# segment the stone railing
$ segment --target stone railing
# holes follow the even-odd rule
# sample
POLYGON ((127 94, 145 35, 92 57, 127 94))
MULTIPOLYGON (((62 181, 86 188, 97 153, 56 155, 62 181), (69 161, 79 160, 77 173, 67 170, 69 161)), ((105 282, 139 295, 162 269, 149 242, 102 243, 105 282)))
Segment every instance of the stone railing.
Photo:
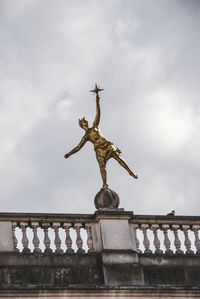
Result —
MULTIPOLYGON (((81 293, 69 293, 69 298, 75 297, 80 298, 86 290, 99 289, 99 294, 92 297, 104 297, 101 291, 105 288, 114 290, 112 298, 131 296, 130 290, 141 291, 148 288, 149 292, 146 297, 138 293, 131 297, 159 298, 172 298, 177 297, 174 292, 180 286, 184 292, 188 289, 188 296, 184 297, 182 293, 179 298, 196 298, 198 288, 198 299, 200 292, 200 241, 199 237, 200 223, 200 217, 135 215, 131 212, 113 209, 96 211, 93 215, 69 214, 52 214, 0 213, 0 298, 2 291, 9 291, 17 290, 24 291, 28 290, 35 291, 35 296, 47 297, 47 290, 61 291, 54 296, 50 292, 50 297, 60 297, 64 290, 78 291, 81 293), (123 286, 129 291, 125 296, 117 295, 123 286), (166 288, 171 293, 164 296, 162 291, 166 288), (191 287, 194 287, 194 297, 191 294, 191 287), (156 294, 151 290, 159 290, 156 294)), ((17 296, 11 292, 11 297, 23 297, 25 293, 17 296)), ((90 292, 84 298, 91 297, 90 292)), ((110 297, 110 292, 105 297, 110 297)))
POLYGON ((196 216, 154 216, 134 215, 130 222, 131 222, 134 236, 135 236, 136 246, 137 251, 141 254, 154 254, 177 255, 200 255, 200 241, 199 237, 200 225, 200 217, 196 216))
POLYGON ((100 211, 93 214, 54 214, 0 213, 0 251, 12 251, 26 253, 42 253, 71 254, 75 253, 79 254, 95 252, 99 252, 110 249, 126 249, 135 251, 140 254, 169 255, 200 255, 200 240, 199 236, 200 226, 200 217, 195 216, 165 216, 135 215, 131 212, 117 211, 100 211))
POLYGON ((55 253, 59 254, 66 253, 70 254, 75 253, 82 253, 94 251, 92 235, 91 229, 94 222, 92 215, 44 214, 10 213, 12 214, 2 213, 0 215, 1 235, 5 233, 8 244, 13 244, 13 251, 12 249, 12 245, 6 249, 6 243, 5 246, 5 251, 12 251, 26 253, 55 253), (8 230, 12 230, 9 238, 13 240, 8 240, 8 230), (2 228, 7 231, 3 233, 2 228))

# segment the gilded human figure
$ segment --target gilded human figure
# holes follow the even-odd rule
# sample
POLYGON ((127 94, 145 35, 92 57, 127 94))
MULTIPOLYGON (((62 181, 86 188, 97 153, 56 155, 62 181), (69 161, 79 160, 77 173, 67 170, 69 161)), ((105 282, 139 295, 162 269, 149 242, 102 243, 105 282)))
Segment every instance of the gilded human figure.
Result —
POLYGON ((94 149, 96 153, 96 158, 98 162, 103 183, 103 187, 104 189, 108 188, 106 166, 107 162, 110 158, 114 158, 121 166, 125 168, 130 175, 137 180, 138 177, 129 167, 121 155, 121 150, 103 136, 99 128, 100 118, 101 114, 100 105, 100 99, 99 92, 104 89, 100 89, 95 83, 95 89, 90 91, 96 93, 96 115, 92 126, 89 128, 88 122, 85 118, 79 119, 79 124, 81 128, 85 131, 85 133, 81 140, 79 144, 63 157, 68 158, 73 154, 77 152, 84 146, 87 141, 90 141, 94 145, 94 149))

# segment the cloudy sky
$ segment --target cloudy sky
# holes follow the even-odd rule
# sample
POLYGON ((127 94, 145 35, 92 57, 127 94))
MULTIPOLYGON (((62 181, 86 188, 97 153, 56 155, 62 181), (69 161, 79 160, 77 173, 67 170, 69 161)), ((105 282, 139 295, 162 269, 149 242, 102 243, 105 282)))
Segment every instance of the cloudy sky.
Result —
POLYGON ((95 115, 95 96, 89 92, 96 82, 105 90, 101 94, 102 117, 100 126, 104 135, 122 150, 123 156, 130 166, 139 175, 139 180, 135 180, 113 160, 109 161, 107 167, 110 187, 119 194, 121 201, 120 207, 133 211, 137 214, 165 214, 175 209, 177 215, 199 215, 200 201, 200 35, 200 1, 196 0, 33 0, 0 0, 0 194, 1 212, 34 212, 93 213, 95 209, 93 201, 102 184, 92 144, 87 144, 80 152, 66 160, 63 155, 77 145, 84 133, 78 125, 78 118, 85 116, 91 124, 95 115))

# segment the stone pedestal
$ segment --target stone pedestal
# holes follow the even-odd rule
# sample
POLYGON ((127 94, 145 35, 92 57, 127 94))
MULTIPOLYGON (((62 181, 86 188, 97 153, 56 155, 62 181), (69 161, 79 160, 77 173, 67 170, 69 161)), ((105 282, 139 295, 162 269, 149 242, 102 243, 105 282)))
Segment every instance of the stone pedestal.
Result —
POLYGON ((143 284, 142 270, 138 262, 138 254, 136 248, 135 233, 131 224, 129 224, 129 220, 132 216, 133 212, 113 211, 100 211, 95 213, 98 222, 97 227, 97 234, 100 238, 99 249, 102 253, 103 268, 105 281, 105 284, 112 285, 122 285, 127 283, 132 285, 137 284, 143 284))
POLYGON ((8 221, 2 222, 4 221, 0 222, 0 250, 1 252, 5 252, 14 251, 13 239, 12 230, 11 222, 6 222, 8 221))

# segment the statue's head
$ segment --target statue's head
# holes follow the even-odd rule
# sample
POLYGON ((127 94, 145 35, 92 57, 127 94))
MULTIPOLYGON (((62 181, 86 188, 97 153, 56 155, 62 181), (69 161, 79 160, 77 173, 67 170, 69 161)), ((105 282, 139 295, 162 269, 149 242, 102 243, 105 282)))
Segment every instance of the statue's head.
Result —
POLYGON ((79 119, 79 124, 81 128, 85 130, 88 129, 88 122, 85 118, 84 116, 82 119, 79 119))

